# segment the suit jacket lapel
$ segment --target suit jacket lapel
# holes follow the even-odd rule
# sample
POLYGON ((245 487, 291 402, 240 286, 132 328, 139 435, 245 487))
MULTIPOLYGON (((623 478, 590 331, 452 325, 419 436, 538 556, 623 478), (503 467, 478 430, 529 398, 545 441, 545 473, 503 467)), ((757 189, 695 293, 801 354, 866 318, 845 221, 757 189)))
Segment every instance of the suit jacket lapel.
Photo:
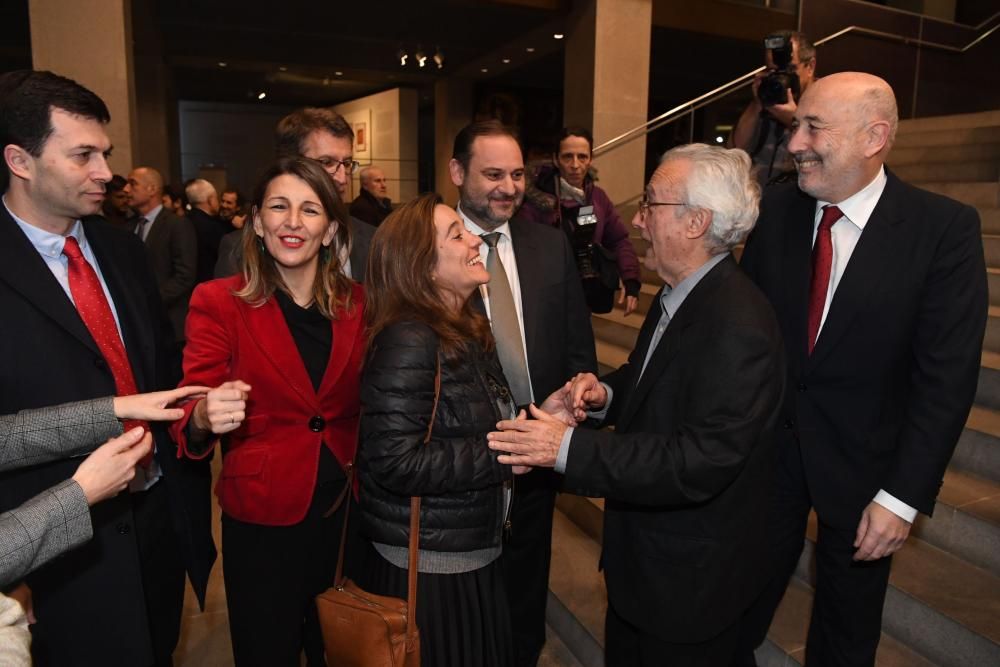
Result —
POLYGON ((869 300, 892 263, 886 260, 892 256, 892 239, 895 228, 902 220, 895 204, 894 196, 898 181, 890 174, 886 187, 864 229, 836 289, 825 321, 820 331, 813 353, 809 359, 808 367, 813 368, 827 356, 850 326, 851 322, 869 300))
MULTIPOLYGON (((277 374, 285 379, 289 387, 299 394, 314 410, 319 411, 318 399, 296 345, 275 297, 273 296, 260 306, 254 307, 240 302, 239 310, 250 333, 250 338, 258 345, 261 356, 269 362, 277 374)), ((333 350, 337 348, 337 342, 335 333, 333 350)))
POLYGON ((792 343, 785 345, 789 350, 789 362, 800 367, 808 355, 807 337, 808 333, 808 309, 812 267, 811 261, 814 227, 816 200, 796 189, 797 195, 792 205, 787 208, 782 241, 786 246, 780 255, 785 258, 783 265, 783 279, 787 309, 787 315, 784 319, 787 323, 786 335, 792 343))
POLYGON ((341 377, 347 365, 357 338, 361 334, 362 326, 361 306, 355 298, 354 310, 349 314, 340 312, 341 317, 332 322, 333 340, 328 361, 320 388, 320 395, 325 395, 332 390, 341 377))
POLYGON ((4 207, 0 205, 0 277, 35 307, 44 313, 97 355, 101 353, 73 304, 37 251, 20 229, 4 207))
POLYGON ((167 210, 164 206, 153 221, 145 240, 145 244, 149 247, 155 247, 156 244, 161 243, 161 239, 166 237, 167 231, 167 225, 170 223, 165 220, 167 216, 167 210))

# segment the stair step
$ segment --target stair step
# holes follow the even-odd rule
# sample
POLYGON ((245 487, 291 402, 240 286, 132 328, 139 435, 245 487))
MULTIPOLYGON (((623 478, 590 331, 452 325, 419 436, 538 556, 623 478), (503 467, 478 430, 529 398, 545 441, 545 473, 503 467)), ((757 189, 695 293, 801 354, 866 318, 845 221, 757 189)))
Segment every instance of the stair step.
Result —
POLYGON ((1000 187, 999 183, 962 182, 956 183, 935 181, 914 183, 918 186, 929 191, 941 194, 976 207, 997 207, 1000 203, 1000 187))
POLYGON ((632 348, 623 348, 598 338, 595 340, 597 357, 600 366, 612 370, 619 368, 626 363, 632 348))
POLYGON ((997 268, 987 267, 987 274, 989 298, 989 305, 1000 306, 1000 267, 997 268))
POLYGON ((983 207, 978 209, 980 215, 982 232, 984 234, 992 234, 996 235, 1000 234, 1000 208, 994 207, 983 207))
POLYGON ((906 182, 936 181, 941 182, 996 182, 1000 174, 1000 161, 995 156, 987 159, 970 159, 958 162, 936 161, 916 161, 910 164, 902 164, 891 167, 896 176, 906 182))
MULTIPOLYGON (((922 540, 1000 577, 1000 487, 997 483, 957 469, 949 469, 945 474, 932 519, 920 514, 914 524, 913 535, 922 540)), ((994 442, 994 446, 1000 446, 1000 442, 994 442)))
MULTIPOLYGON (((757 663, 759 667, 796 667, 805 663, 805 646, 814 593, 812 589, 800 580, 792 579, 773 621, 766 641, 756 652, 757 663)), ((905 646, 884 632, 882 632, 875 663, 876 667, 932 667, 932 663, 905 646)))
POLYGON ((958 443, 950 465, 956 469, 965 471, 1000 484, 1000 412, 979 406, 974 405, 958 443))
POLYGON ((915 119, 908 119, 900 121, 897 136, 897 142, 911 134, 940 131, 954 131, 964 129, 973 129, 1000 125, 1000 110, 993 110, 974 113, 927 117, 915 119))
POLYGON ((908 134, 898 138, 887 159, 887 164, 898 176, 901 167, 922 162, 949 163, 960 163, 966 161, 993 160, 1000 158, 1000 127, 989 127, 954 131, 946 131, 908 134))
MULTIPOLYGON (((895 555, 883 615, 883 630, 936 664, 946 667, 965 667, 969 665, 1000 665, 1000 578, 961 559, 921 540, 911 537, 895 555)), ((806 543, 797 576, 807 582, 811 580, 810 568, 805 564, 811 563, 816 535, 816 518, 814 513, 810 518, 806 543)))
POLYGON ((990 267, 1000 268, 1000 235, 983 233, 982 238, 986 263, 990 267))
POLYGON ((981 356, 982 360, 975 399, 977 405, 995 410, 1000 410, 1000 353, 984 350, 981 356))
POLYGON ((983 345, 983 349, 995 353, 1000 352, 1000 306, 990 306, 989 309, 984 341, 983 345))
POLYGON ((550 626, 546 626, 546 641, 538 660, 537 667, 586 667, 579 661, 553 628, 550 626))

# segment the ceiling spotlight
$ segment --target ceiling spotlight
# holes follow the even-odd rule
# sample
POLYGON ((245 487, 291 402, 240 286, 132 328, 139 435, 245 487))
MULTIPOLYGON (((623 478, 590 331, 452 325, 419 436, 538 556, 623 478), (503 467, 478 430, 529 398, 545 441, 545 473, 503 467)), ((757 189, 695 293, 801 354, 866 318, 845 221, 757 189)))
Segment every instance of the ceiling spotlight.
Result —
POLYGON ((415 58, 419 67, 421 68, 425 67, 427 59, 427 55, 421 50, 423 49, 419 47, 415 54, 415 58))
POLYGON ((554 35, 553 33, 553 38, 557 40, 560 40, 564 38, 564 34, 560 33, 555 33, 554 35))
POLYGON ((503 58, 502 61, 505 64, 509 64, 511 61, 511 59, 509 58, 503 58))
POLYGON ((526 52, 531 53, 535 52, 535 47, 526 47, 526 52))
POLYGON ((267 93, 263 91, 259 93, 257 97, 258 100, 262 100, 266 98, 267 93))
POLYGON ((220 68, 224 68, 227 67, 228 63, 226 62, 220 61, 217 63, 220 68))
POLYGON ((401 66, 406 66, 409 56, 403 48, 400 48, 397 54, 397 58, 401 66))
POLYGON ((722 144, 724 141, 724 137, 720 135, 715 138, 716 143, 722 144))
POLYGON ((283 72, 287 72, 288 68, 285 66, 280 66, 279 69, 279 71, 283 72))
POLYGON ((444 55, 439 46, 438 46, 434 55, 433 59, 438 69, 442 69, 444 65, 445 60, 444 55))
POLYGON ((484 68, 486 67, 482 68, 481 67, 481 72, 484 73, 488 73, 488 68, 484 68))
POLYGON ((341 71, 335 71, 334 74, 339 77, 339 76, 343 76, 343 72, 341 71))

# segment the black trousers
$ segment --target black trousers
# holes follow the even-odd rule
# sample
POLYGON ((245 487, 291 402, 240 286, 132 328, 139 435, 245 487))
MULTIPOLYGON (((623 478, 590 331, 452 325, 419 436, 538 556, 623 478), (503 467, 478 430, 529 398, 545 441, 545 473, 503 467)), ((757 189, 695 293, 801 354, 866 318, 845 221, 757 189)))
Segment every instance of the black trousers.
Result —
POLYGON ((516 667, 533 667, 537 662, 545 641, 546 622, 545 618, 551 550, 551 536, 555 499, 556 475, 549 470, 535 470, 516 479, 513 494, 510 514, 511 528, 501 556, 501 564, 505 578, 508 603, 510 609, 515 661, 516 667))
POLYGON ((707 641, 689 644, 670 642, 644 632, 631 624, 616 613, 613 607, 609 604, 606 619, 605 633, 606 637, 605 658, 605 667, 730 667, 737 649, 742 619, 738 620, 715 637, 707 641))
POLYGON ((309 667, 325 665, 323 644, 314 597, 330 587, 333 581, 344 513, 344 503, 331 517, 323 517, 343 488, 345 481, 341 479, 324 485, 317 490, 307 515, 300 523, 290 526, 267 526, 239 521, 224 513, 222 519, 223 570, 234 658, 237 666, 298 667, 304 651, 309 667))
MULTIPOLYGON (((819 516, 816 549, 816 588, 806 648, 806 664, 810 666, 873 666, 880 636, 882 611, 891 565, 891 557, 869 562, 854 562, 856 526, 832 526, 819 516)), ((812 505, 798 447, 793 452, 785 452, 778 465, 770 522, 770 538, 774 548, 773 566, 768 584, 749 611, 740 642, 740 665, 753 665, 752 650, 763 642, 774 615, 803 550, 809 512, 812 505)))

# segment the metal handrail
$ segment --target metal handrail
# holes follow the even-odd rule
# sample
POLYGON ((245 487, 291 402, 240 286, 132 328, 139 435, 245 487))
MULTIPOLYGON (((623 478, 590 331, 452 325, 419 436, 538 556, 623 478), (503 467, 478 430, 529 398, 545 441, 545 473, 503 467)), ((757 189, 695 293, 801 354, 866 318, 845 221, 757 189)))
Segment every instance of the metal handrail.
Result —
MULTIPOLYGON (((761 66, 700 96, 679 105, 651 119, 640 125, 596 146, 592 151, 595 157, 666 125, 748 85, 756 75, 767 68, 761 66)), ((846 27, 815 42, 816 47, 851 33, 855 33, 893 40, 904 43, 957 53, 964 53, 1000 28, 1000 22, 963 47, 956 47, 906 36, 874 30, 854 25, 846 27)), ((979 24, 981 27, 1000 17, 1000 11, 979 24)))

